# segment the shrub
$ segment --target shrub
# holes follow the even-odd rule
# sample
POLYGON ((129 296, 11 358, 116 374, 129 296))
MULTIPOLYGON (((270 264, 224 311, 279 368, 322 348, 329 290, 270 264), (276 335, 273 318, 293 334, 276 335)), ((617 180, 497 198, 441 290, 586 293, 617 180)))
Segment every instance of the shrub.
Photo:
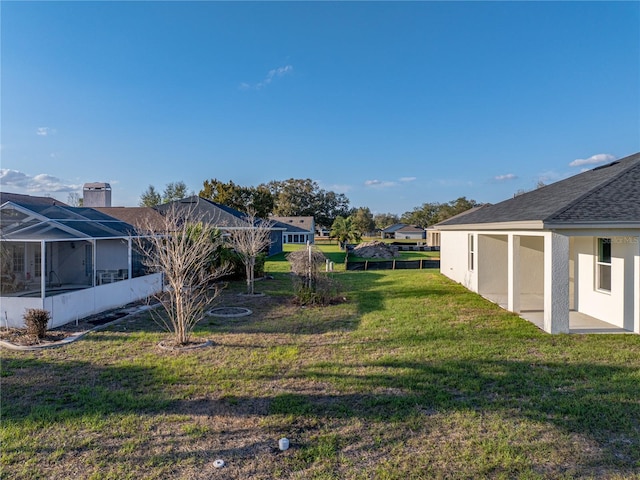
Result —
POLYGON ((290 263, 291 267, 294 294, 296 298, 297 303, 303 305, 328 305, 338 296, 339 290, 339 285, 333 278, 320 272, 321 267, 325 265, 326 259, 323 253, 312 246, 308 246, 307 249, 292 252, 287 255, 287 259, 290 263))
POLYGON ((41 309, 27 309, 25 314, 23 316, 27 330, 27 334, 32 335, 39 339, 44 338, 51 316, 47 310, 41 309))
MULTIPOLYGON (((220 252, 219 259, 219 264, 226 264, 231 271, 223 278, 231 280, 246 280, 246 270, 241 256, 233 250, 229 248, 222 248, 220 252)), ((264 270, 266 258, 266 254, 259 254, 256 258, 254 270, 255 277, 259 278, 264 276, 265 270, 264 270)))
POLYGON ((293 282, 293 290, 296 303, 300 305, 328 305, 334 302, 339 297, 340 289, 339 284, 331 277, 325 274, 321 274, 315 277, 313 282, 309 283, 307 276, 293 274, 292 280, 293 282))

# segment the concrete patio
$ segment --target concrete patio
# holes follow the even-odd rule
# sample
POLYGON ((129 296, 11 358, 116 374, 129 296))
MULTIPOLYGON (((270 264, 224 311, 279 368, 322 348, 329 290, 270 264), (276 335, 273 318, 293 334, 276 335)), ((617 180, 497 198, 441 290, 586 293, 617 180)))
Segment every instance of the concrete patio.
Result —
MULTIPOLYGON (((569 333, 576 334, 632 334, 633 332, 614 325, 571 309, 569 316, 569 333)), ((523 294, 520 299, 521 305, 520 317, 532 323, 543 330, 544 320, 543 303, 543 299, 542 295, 529 295, 523 294)), ((482 294, 483 297, 507 310, 507 299, 506 295, 496 294, 482 294)))

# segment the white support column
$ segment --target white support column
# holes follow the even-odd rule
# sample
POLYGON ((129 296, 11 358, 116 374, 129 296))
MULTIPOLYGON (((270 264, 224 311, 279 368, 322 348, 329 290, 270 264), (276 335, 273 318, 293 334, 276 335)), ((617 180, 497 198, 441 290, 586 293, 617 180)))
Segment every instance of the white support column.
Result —
POLYGON ((569 237, 550 232, 544 235, 544 330, 549 333, 569 333, 569 237))
POLYGON ((636 252, 634 256, 634 280, 633 284, 634 310, 634 316, 633 331, 640 334, 640 236, 636 237, 637 245, 636 252))
POLYGON ((92 245, 92 275, 93 277, 92 282, 92 286, 96 287, 96 282, 97 282, 96 278, 97 270, 96 262, 97 258, 97 240, 95 239, 91 239, 90 241, 92 245))
POLYGON ((132 277, 132 239, 133 238, 129 237, 127 242, 128 248, 128 274, 127 278, 129 281, 132 277))
POLYGON ((40 269, 41 283, 40 287, 41 289, 41 298, 43 299, 45 298, 46 278, 46 260, 47 262, 46 253, 46 244, 43 239, 41 242, 41 265, 40 269))
POLYGON ((521 291, 520 268, 520 235, 508 234, 508 271, 507 300, 507 309, 512 312, 519 313, 520 311, 520 295, 521 291))

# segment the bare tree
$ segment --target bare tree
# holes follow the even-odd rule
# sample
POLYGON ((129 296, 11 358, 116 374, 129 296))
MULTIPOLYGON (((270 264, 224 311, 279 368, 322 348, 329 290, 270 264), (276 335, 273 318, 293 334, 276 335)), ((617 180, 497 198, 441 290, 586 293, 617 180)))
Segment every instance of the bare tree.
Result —
POLYGON ((82 207, 83 205, 83 198, 76 192, 71 192, 68 194, 67 201, 68 205, 69 205, 73 207, 82 207))
POLYGON ((247 294, 254 295, 255 269, 256 259, 271 243, 270 237, 273 224, 271 221, 266 220, 256 217, 255 212, 250 211, 244 219, 247 225, 238 223, 238 224, 225 228, 228 234, 228 241, 237 254, 240 256, 245 267, 247 290, 247 294))
POLYGON ((188 343, 192 332, 197 323, 204 317, 204 311, 220 293, 220 288, 214 281, 228 273, 227 267, 216 262, 218 252, 222 239, 217 229, 208 222, 197 221, 192 215, 193 211, 181 210, 174 207, 167 210, 164 214, 160 232, 157 225, 152 229, 150 220, 143 229, 154 233, 137 241, 137 247, 144 257, 144 263, 150 270, 164 273, 164 291, 155 295, 167 315, 158 319, 159 323, 173 333, 175 344, 182 345, 188 343))

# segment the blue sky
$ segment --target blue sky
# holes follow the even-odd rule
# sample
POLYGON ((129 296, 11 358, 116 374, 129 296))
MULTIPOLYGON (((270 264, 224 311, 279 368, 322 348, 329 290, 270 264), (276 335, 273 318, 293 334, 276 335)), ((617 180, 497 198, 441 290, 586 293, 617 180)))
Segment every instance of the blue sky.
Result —
POLYGON ((290 178, 312 178, 324 189, 346 194, 354 207, 367 206, 374 212, 404 213, 426 202, 445 202, 463 195, 481 202, 496 202, 510 197, 518 190, 535 188, 538 179, 548 183, 640 150, 640 4, 636 2, 145 2, 2 2, 1 8, 1 190, 55 197, 63 201, 86 182, 110 182, 114 205, 134 206, 150 183, 161 191, 167 183, 182 180, 196 193, 209 177, 246 186, 290 178))

